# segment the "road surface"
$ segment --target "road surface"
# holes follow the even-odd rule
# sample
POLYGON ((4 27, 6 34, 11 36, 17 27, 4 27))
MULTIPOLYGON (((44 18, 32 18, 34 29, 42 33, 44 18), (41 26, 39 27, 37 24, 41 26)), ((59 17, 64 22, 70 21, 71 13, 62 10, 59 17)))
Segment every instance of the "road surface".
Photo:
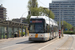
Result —
POLYGON ((52 40, 45 42, 36 42, 28 41, 28 37, 18 38, 14 40, 15 39, 12 39, 6 42, 0 42, 0 50, 75 50, 75 35, 64 35, 64 37, 59 39, 58 37, 52 40))

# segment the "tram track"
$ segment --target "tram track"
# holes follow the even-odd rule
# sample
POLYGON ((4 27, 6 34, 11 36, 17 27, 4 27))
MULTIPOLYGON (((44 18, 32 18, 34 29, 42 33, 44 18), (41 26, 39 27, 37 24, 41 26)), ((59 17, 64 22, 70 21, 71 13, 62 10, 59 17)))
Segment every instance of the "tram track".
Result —
MULTIPOLYGON (((35 50, 36 47, 37 49, 40 48, 38 46, 40 46, 41 47, 44 46, 50 43, 50 42, 53 42, 56 41, 56 39, 58 39, 58 38, 56 38, 50 41, 47 41, 47 42, 31 42, 32 45, 26 47, 21 47, 20 50, 24 50, 26 49, 29 50, 29 48, 33 48, 33 50, 35 50), (41 45, 41 46, 40 45, 41 45)), ((18 50, 16 47, 15 50, 18 50)))
POLYGON ((74 50, 72 47, 74 41, 74 37, 71 35, 72 36, 67 35, 68 37, 64 43, 59 47, 55 50, 74 50))
POLYGON ((1 48, 1 49, 6 50, 51 50, 49 49, 54 50, 74 50, 73 47, 74 47, 73 44, 74 46, 74 41, 75 37, 72 35, 68 35, 66 36, 65 36, 59 39, 59 37, 56 38, 52 40, 45 42, 34 42, 25 40, 24 42, 24 40, 22 41, 19 40, 20 42, 17 41, 16 44, 9 46, 1 48), (16 45, 17 44, 19 45, 16 45), (57 48, 56 49, 56 47, 57 47, 57 48))
POLYGON ((72 48, 73 50, 75 49, 73 48, 72 47, 74 41, 74 37, 72 36, 73 41, 72 42, 70 46, 70 49, 69 50, 72 48))

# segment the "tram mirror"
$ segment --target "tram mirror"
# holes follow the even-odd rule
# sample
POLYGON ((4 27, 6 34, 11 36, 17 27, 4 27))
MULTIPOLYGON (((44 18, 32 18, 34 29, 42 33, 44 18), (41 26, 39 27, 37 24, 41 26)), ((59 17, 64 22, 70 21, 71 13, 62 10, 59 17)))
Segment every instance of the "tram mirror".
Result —
POLYGON ((47 24, 46 24, 47 26, 49 25, 47 24))

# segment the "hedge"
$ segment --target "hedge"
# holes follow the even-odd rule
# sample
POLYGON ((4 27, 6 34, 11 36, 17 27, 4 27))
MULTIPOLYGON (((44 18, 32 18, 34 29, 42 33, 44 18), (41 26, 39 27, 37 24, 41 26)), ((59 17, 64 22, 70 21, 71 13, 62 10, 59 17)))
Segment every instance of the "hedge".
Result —
POLYGON ((75 34, 75 32, 69 31, 64 31, 64 34, 75 34))

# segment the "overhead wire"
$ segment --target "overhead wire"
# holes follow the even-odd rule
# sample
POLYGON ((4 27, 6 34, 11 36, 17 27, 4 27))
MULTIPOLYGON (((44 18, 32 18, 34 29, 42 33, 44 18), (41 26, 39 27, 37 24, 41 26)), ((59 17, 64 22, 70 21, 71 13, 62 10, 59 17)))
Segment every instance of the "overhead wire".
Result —
POLYGON ((47 6, 39 0, 38 0, 42 5, 47 6))

